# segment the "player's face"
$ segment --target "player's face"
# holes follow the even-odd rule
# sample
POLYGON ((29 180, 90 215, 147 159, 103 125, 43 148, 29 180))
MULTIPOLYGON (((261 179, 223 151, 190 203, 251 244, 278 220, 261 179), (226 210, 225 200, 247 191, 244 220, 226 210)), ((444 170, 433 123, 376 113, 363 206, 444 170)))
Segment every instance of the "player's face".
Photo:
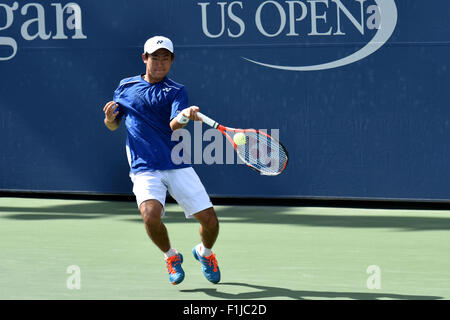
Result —
POLYGON ((148 77, 151 82, 157 82, 162 80, 169 72, 174 59, 174 57, 172 53, 166 49, 159 49, 152 54, 147 57, 143 56, 144 62, 146 65, 146 72, 148 77))

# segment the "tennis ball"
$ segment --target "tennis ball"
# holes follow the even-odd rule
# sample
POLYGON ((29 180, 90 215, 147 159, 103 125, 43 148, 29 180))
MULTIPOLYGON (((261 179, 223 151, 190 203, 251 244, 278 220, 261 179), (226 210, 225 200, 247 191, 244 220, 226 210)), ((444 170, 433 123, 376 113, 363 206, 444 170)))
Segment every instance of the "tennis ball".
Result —
POLYGON ((237 146, 238 145, 242 145, 246 143, 246 137, 244 133, 240 132, 239 132, 234 135, 233 139, 237 146))

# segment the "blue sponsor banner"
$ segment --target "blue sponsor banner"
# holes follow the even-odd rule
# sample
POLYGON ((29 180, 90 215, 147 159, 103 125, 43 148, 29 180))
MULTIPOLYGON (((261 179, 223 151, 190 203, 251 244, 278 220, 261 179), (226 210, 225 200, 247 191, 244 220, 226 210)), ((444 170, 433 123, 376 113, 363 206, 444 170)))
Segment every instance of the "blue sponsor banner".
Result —
POLYGON ((174 41, 176 58, 169 77, 187 86, 191 105, 198 105, 203 113, 230 127, 263 129, 277 134, 289 152, 289 164, 281 175, 273 177, 261 176, 238 162, 225 140, 222 151, 212 145, 217 138, 206 126, 187 125, 192 138, 190 159, 210 194, 218 196, 450 200, 449 142, 450 112, 447 104, 450 94, 449 1, 439 0, 430 2, 402 0, 196 1, 175 0, 155 1, 56 1, 1 1, 0 7, 0 190, 74 191, 120 194, 132 193, 125 150, 125 128, 110 133, 103 125, 103 105, 110 100, 120 79, 144 73, 144 65, 141 56, 146 39, 154 35, 165 35, 174 41))

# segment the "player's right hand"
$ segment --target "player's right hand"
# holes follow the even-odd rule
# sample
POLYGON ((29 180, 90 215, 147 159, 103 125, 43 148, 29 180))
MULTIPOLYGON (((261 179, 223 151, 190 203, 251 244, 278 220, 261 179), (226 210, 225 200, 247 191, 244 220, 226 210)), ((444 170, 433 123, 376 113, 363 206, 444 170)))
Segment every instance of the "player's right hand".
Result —
POLYGON ((114 101, 110 101, 104 106, 103 110, 105 114, 105 120, 108 122, 114 122, 119 112, 118 110, 119 104, 114 101))
POLYGON ((199 116, 198 118, 197 111, 198 113, 200 108, 197 106, 192 106, 182 110, 181 113, 190 120, 196 121, 200 121, 202 120, 199 116))

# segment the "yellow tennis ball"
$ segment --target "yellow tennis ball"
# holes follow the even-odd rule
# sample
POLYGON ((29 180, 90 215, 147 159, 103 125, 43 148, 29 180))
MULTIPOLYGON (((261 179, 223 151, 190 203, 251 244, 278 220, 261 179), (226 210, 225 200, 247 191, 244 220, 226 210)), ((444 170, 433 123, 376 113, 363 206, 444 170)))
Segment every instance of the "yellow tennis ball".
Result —
POLYGON ((239 132, 234 135, 233 139, 237 146, 238 145, 242 145, 246 143, 246 137, 244 133, 240 132, 239 132))

